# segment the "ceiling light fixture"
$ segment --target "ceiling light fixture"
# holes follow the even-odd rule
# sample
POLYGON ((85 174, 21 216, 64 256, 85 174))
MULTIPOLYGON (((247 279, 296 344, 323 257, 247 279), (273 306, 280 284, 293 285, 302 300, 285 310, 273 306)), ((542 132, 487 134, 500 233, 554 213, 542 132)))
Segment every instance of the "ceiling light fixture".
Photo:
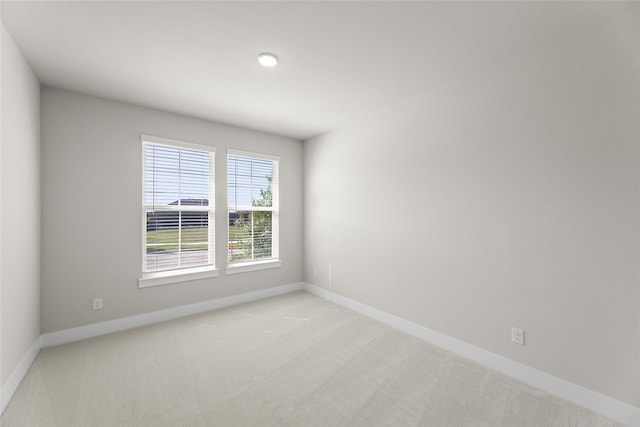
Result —
POLYGON ((272 53, 265 52, 258 55, 258 59, 259 63, 265 67, 273 67, 277 65, 278 61, 278 59, 276 55, 272 53))

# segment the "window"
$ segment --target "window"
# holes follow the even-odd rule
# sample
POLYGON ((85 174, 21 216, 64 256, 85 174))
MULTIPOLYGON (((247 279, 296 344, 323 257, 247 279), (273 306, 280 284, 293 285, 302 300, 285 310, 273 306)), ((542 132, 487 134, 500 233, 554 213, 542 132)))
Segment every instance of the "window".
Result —
POLYGON ((232 268, 253 263, 265 268, 265 263, 270 264, 266 268, 279 266, 278 239, 278 172, 279 158, 272 156, 228 150, 228 261, 231 268, 226 269, 228 274, 245 270, 232 268))
POLYGON ((214 217, 214 162, 215 148, 162 138, 142 135, 143 151, 143 278, 155 278, 214 269, 214 217))

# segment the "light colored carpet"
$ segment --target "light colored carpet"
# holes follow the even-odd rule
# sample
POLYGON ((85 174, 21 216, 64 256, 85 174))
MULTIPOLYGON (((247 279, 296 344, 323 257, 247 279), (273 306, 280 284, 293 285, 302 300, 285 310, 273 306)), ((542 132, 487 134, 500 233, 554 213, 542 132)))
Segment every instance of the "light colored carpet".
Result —
POLYGON ((0 420, 1 426, 308 426, 377 425, 400 426, 621 426, 614 422, 568 402, 487 369, 377 322, 305 292, 298 292, 287 295, 42 350, 0 420))

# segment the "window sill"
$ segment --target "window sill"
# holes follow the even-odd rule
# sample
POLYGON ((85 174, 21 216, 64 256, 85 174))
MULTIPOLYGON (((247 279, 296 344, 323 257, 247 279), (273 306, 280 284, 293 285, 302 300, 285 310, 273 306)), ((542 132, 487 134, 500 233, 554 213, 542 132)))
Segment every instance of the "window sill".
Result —
POLYGON ((251 262, 232 264, 226 267, 225 274, 229 275, 234 274, 247 272, 281 267, 282 261, 278 259, 271 259, 271 260, 251 262))
POLYGON ((138 280, 139 288, 151 287, 200 279, 213 277, 217 277, 219 270, 212 266, 205 266, 179 270, 173 270, 156 272, 142 273, 142 277, 138 280))

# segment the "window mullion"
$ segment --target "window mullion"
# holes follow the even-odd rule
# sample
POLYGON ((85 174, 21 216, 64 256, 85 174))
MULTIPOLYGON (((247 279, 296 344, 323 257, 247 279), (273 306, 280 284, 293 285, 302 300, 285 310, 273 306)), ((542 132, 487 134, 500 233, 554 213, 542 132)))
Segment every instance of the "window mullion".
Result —
POLYGON ((255 261, 255 221, 254 223, 255 216, 253 211, 250 212, 251 217, 251 259, 255 261))
POLYGON ((254 204, 253 195, 254 188, 253 190, 254 174, 253 176, 254 168, 254 164, 253 160, 250 161, 249 186, 251 205, 250 211, 251 221, 250 233, 251 239, 251 261, 255 260, 255 233, 254 214, 253 208, 254 204))
POLYGON ((178 149, 178 199, 177 203, 179 208, 178 219, 178 267, 182 267, 182 212, 183 214, 182 207, 182 149, 178 149))
POLYGON ((208 234, 208 263, 211 264, 215 263, 214 255, 215 251, 215 177, 215 156, 211 154, 209 156, 209 192, 208 207, 209 209, 207 218, 208 234))

